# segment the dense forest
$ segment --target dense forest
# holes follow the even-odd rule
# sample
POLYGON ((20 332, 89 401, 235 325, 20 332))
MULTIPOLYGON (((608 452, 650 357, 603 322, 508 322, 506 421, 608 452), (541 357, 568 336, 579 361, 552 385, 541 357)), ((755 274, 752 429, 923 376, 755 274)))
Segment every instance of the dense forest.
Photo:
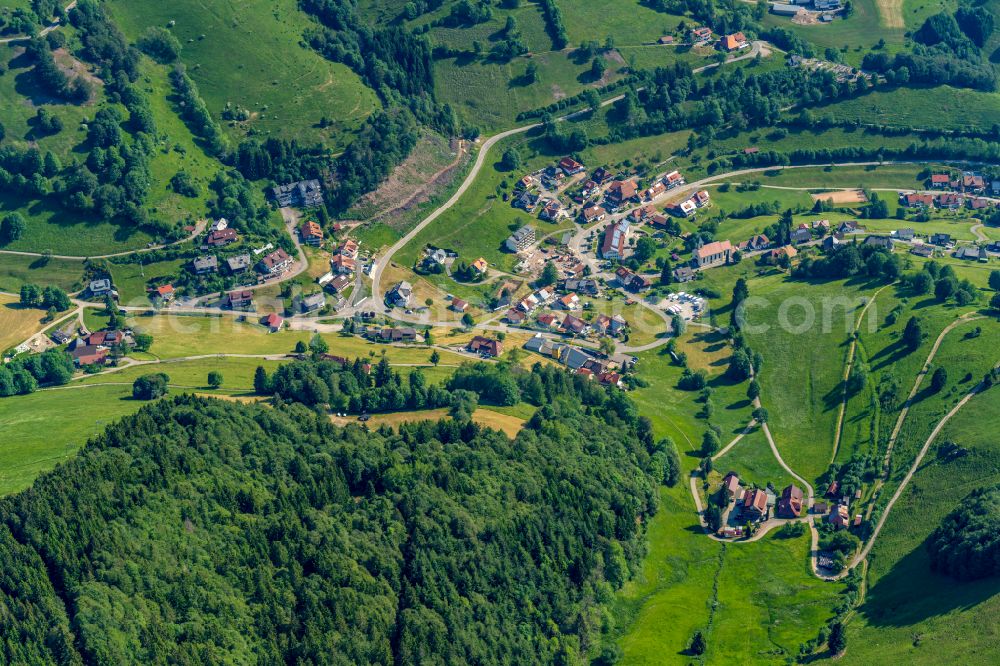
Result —
POLYGON ((973 580, 1000 574, 1000 493, 1000 485, 988 488, 980 488, 972 493, 951 513, 942 522, 930 537, 927 543, 932 569, 961 580, 973 580))
POLYGON ((243 405, 188 396, 164 399, 111 426, 71 460, 40 479, 29 490, 0 502, 0 605, 4 663, 336 663, 576 663, 601 630, 601 606, 628 577, 643 556, 643 525, 656 508, 656 485, 677 462, 670 442, 653 442, 649 425, 622 394, 583 391, 585 380, 551 370, 537 375, 549 399, 514 440, 462 418, 401 426, 400 432, 334 427, 325 415, 301 404, 243 405))

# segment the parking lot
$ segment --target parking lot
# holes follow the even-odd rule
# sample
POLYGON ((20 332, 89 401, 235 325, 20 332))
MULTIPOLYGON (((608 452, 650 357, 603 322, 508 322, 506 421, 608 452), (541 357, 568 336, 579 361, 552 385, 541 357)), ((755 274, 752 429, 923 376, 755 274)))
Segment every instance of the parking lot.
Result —
POLYGON ((657 305, 669 314, 675 315, 679 315, 685 320, 699 320, 704 313, 707 306, 705 299, 685 292, 679 292, 671 294, 657 305))

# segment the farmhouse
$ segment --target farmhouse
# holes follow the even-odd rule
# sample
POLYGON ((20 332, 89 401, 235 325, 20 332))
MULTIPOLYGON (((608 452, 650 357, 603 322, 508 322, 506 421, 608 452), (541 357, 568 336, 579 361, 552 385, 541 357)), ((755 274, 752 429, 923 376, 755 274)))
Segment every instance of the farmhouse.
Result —
POLYGON ((798 250, 791 245, 787 245, 770 251, 767 256, 767 262, 771 264, 779 264, 786 257, 790 260, 798 255, 798 250))
POLYGON ((91 345, 81 345, 74 348, 71 353, 76 366, 81 367, 93 365, 103 365, 106 361, 111 351, 107 347, 91 345))
POLYGON ((313 179, 290 183, 273 187, 271 191, 274 198, 280 207, 296 206, 309 208, 321 206, 323 202, 322 188, 318 180, 313 179))
POLYGON ((783 489, 781 496, 777 503, 776 510, 776 516, 783 518, 794 518, 799 517, 802 511, 803 501, 803 491, 792 483, 783 489))
POLYGON ((450 309, 456 312, 463 313, 467 310, 469 306, 468 302, 458 298, 453 298, 449 306, 450 309))
POLYGON ((864 245, 872 247, 882 248, 891 251, 893 248, 893 242, 892 238, 888 236, 870 235, 865 238, 864 245))
POLYGON ((711 242, 695 250, 694 255, 695 264, 699 268, 706 268, 727 263, 729 262, 733 249, 729 240, 711 242))
POLYGON ((897 239, 904 241, 912 241, 915 236, 915 230, 911 228, 903 228, 892 231, 891 235, 897 239))
POLYGON ((218 258, 214 255, 210 255, 196 258, 192 261, 192 269, 196 275, 201 275, 218 272, 218 258))
POLYGON ((929 242, 932 244, 940 246, 946 246, 951 243, 951 239, 950 234, 944 233, 935 233, 930 237, 929 242))
POLYGON ((482 256, 470 264, 471 266, 477 273, 481 275, 485 274, 488 268, 488 263, 482 256))
POLYGON ((934 253, 934 248, 931 246, 926 244, 914 245, 910 251, 911 255, 912 254, 919 257, 928 258, 932 257, 934 253))
POLYGON ((731 470, 723 479, 722 487, 729 500, 735 499, 740 490, 740 480, 738 475, 731 470))
POLYGON ((511 252, 519 252, 526 249, 534 243, 536 238, 534 226, 526 225, 513 233, 505 242, 506 248, 511 252))
POLYGON ((808 242, 812 240, 812 231, 808 228, 798 228, 790 234, 790 239, 793 244, 799 244, 808 242))
POLYGON ((292 265, 293 259, 281 248, 269 254, 264 256, 260 263, 260 271, 268 275, 279 275, 292 265))
POLYGON ((503 343, 495 339, 476 335, 469 343, 467 347, 468 351, 493 358, 499 357, 503 349, 503 343))
POLYGON ((319 224, 313 221, 305 221, 299 228, 300 237, 302 242, 309 245, 316 246, 320 245, 323 240, 323 232, 319 224))
POLYGON ((751 46, 742 32, 738 32, 734 34, 724 36, 720 41, 720 47, 726 51, 731 52, 750 47, 751 46))
POLYGON ((795 5, 774 2, 770 4, 770 9, 773 14, 783 16, 794 16, 805 10, 803 8, 795 5))
POLYGON ((611 224, 605 229, 601 249, 601 255, 604 259, 619 260, 623 258, 630 229, 629 223, 626 219, 622 219, 617 222, 611 224))

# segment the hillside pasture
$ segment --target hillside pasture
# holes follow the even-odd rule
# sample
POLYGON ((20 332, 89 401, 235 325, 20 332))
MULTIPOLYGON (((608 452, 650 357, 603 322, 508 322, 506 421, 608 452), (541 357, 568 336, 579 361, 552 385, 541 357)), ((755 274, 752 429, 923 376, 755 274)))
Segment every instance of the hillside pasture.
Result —
POLYGON ((130 39, 137 39, 147 27, 175 25, 170 28, 183 46, 181 57, 212 114, 222 122, 221 115, 227 104, 241 107, 251 113, 250 121, 223 123, 230 135, 238 139, 251 130, 258 134, 279 136, 307 143, 321 142, 341 147, 364 119, 380 106, 375 94, 347 66, 328 61, 304 45, 303 33, 310 24, 308 16, 299 10, 294 0, 220 0, 209 4, 190 0, 159 3, 112 0, 108 5, 115 19, 130 39), (323 116, 333 120, 333 126, 324 129, 317 126, 323 116))
POLYGON ((43 325, 41 320, 45 315, 44 311, 31 308, 22 308, 18 303, 18 297, 0 293, 0 351, 5 350, 22 342, 41 329, 43 325))

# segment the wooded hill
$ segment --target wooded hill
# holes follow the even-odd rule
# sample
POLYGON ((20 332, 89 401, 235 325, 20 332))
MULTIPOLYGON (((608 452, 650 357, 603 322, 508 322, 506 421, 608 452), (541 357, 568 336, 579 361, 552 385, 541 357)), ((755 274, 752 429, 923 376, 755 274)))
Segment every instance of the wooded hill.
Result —
POLYGON ((515 441, 467 421, 424 422, 371 433, 356 425, 341 429, 302 404, 244 405, 185 396, 155 403, 109 428, 76 457, 0 505, 0 628, 4 663, 224 663, 573 663, 600 632, 600 608, 643 557, 643 526, 656 507, 656 478, 662 478, 665 458, 623 394, 579 393, 580 379, 548 373, 542 378, 555 399, 536 413, 515 441))

